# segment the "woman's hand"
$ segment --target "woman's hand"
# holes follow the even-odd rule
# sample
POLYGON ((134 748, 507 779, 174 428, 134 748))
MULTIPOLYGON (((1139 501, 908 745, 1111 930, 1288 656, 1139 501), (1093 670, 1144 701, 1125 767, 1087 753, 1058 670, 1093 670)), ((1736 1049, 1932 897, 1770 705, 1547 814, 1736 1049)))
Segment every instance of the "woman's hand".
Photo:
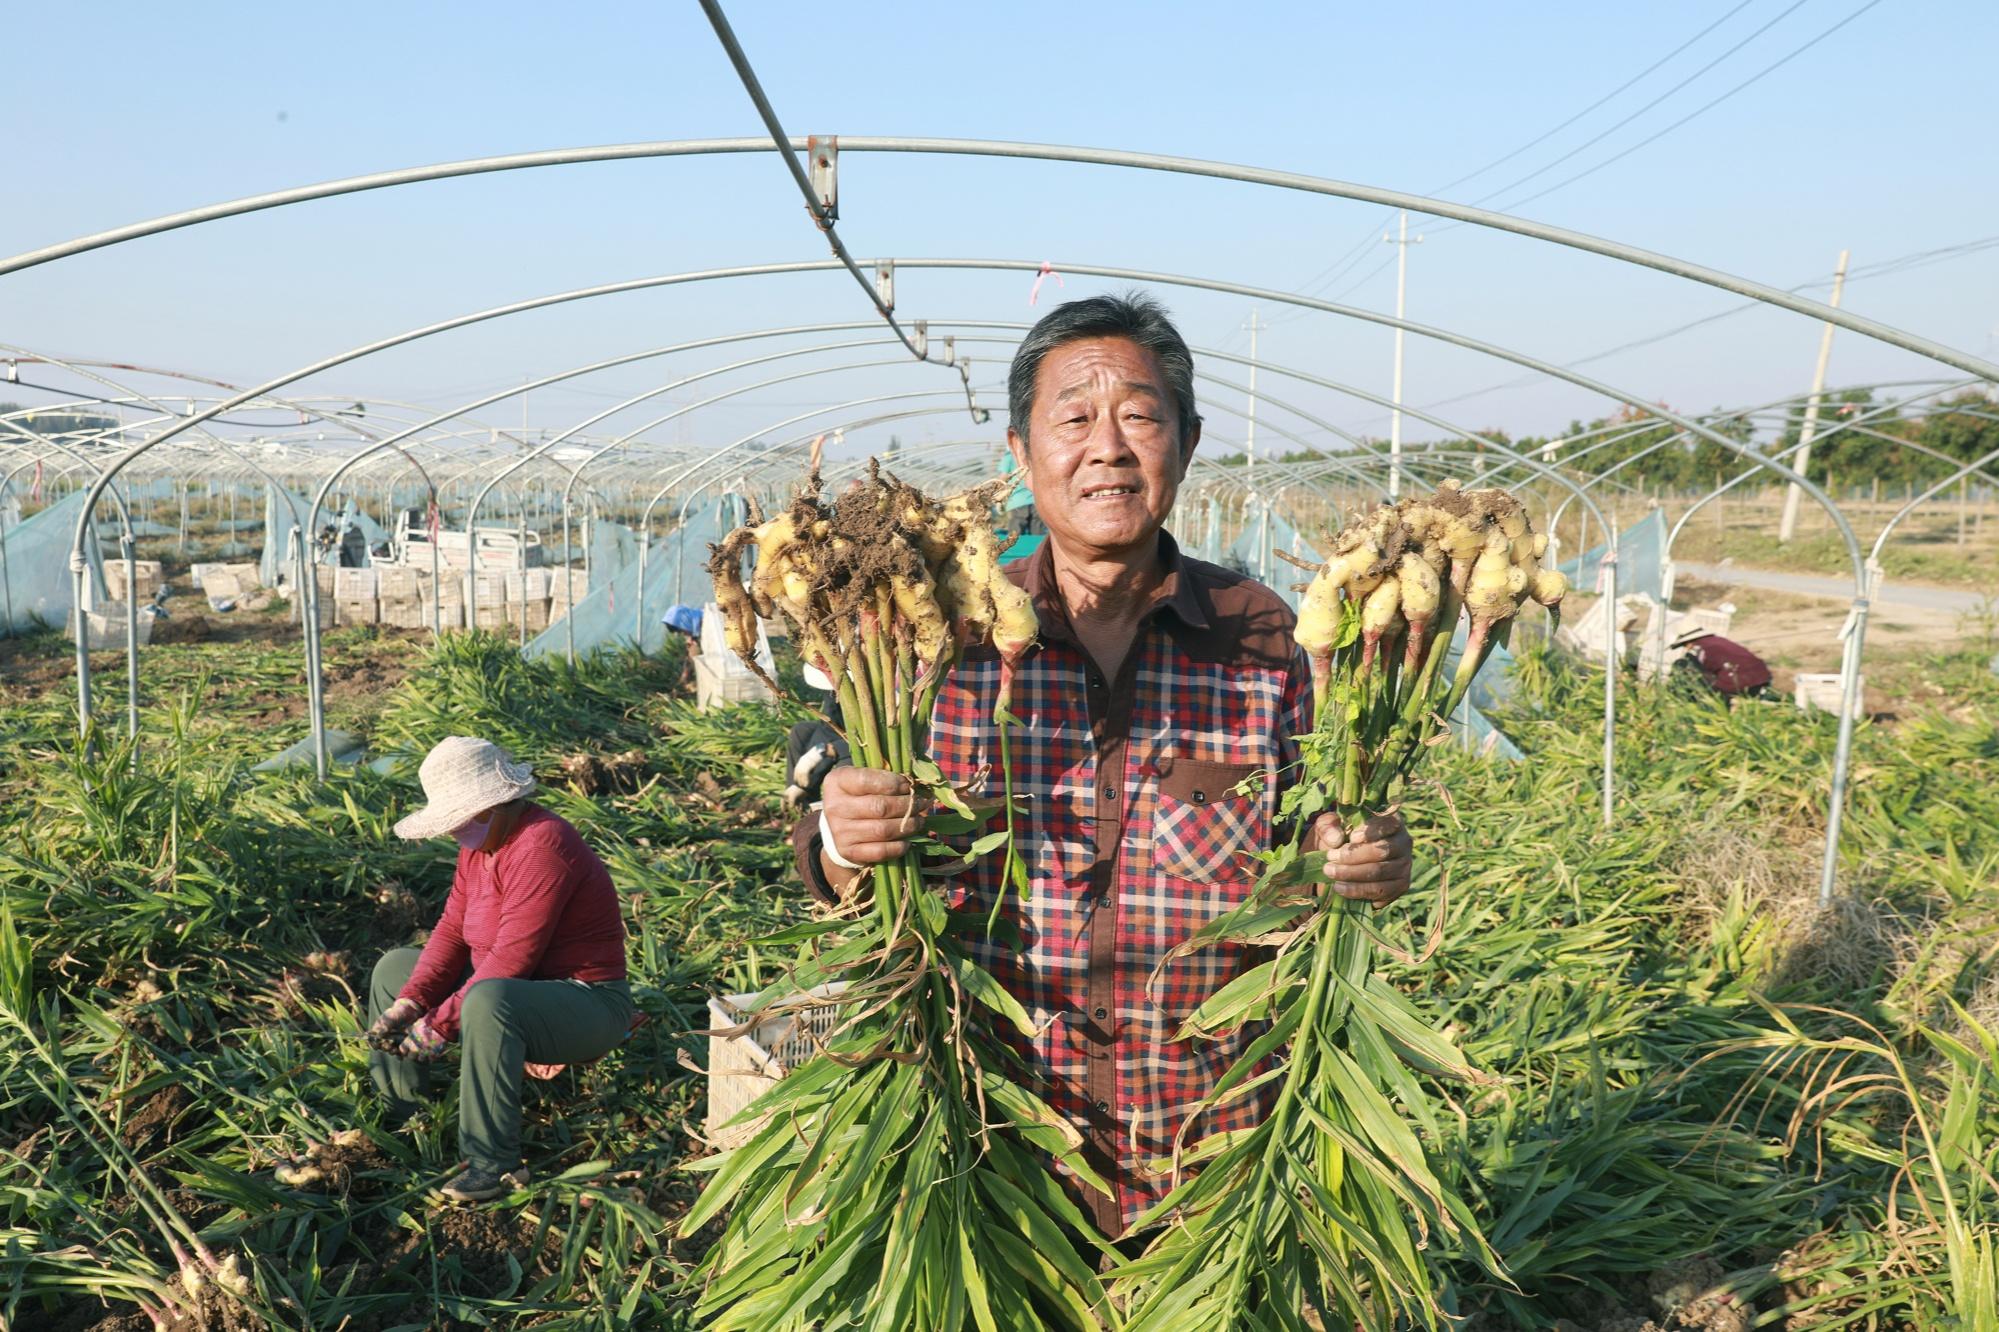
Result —
POLYGON ((822 842, 821 867, 834 887, 841 888, 859 871, 850 866, 866 867, 896 861, 907 851, 912 837, 920 830, 928 803, 916 797, 907 778, 882 770, 844 766, 833 769, 823 782, 822 828, 829 842, 822 842), (849 865, 833 860, 834 852, 849 865))
POLYGON ((421 1063, 435 1062, 445 1057, 449 1046, 448 1040, 436 1030, 426 1016, 417 1018, 409 1027, 395 1051, 399 1057, 421 1063))
POLYGON ((1325 881, 1332 891, 1345 898, 1384 906, 1410 891, 1413 845, 1399 812, 1370 816, 1361 827, 1349 835, 1337 813, 1322 813, 1313 823, 1305 849, 1325 852, 1325 881))
POLYGON ((416 1000, 398 997, 365 1031, 364 1040, 371 1048, 393 1053, 399 1044, 399 1038, 404 1029, 421 1016, 424 1010, 416 1000))

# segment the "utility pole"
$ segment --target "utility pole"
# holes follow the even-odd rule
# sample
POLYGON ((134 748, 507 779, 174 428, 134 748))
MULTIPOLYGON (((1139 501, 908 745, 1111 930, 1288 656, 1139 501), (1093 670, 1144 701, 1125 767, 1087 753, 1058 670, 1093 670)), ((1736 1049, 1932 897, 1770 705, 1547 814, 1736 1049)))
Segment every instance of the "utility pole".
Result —
MULTIPOLYGON (((1401 444, 1404 352, 1405 331, 1399 326, 1395 329, 1390 448, 1390 468, 1388 492, 1391 501, 1399 497, 1402 449, 1401 444)), ((1383 242, 1397 244, 1397 272, 1396 317, 1398 321, 1404 319, 1408 246, 1422 242, 1420 234, 1412 241, 1408 236, 1407 213, 1404 209, 1399 215, 1398 234, 1392 238, 1384 233, 1383 242)))
MULTIPOLYGON (((1828 321, 1823 327, 1811 394, 1800 428, 1799 443, 1791 465, 1800 475, 1806 475, 1810 460, 1810 449, 1815 433, 1833 339, 1834 325, 1828 321)), ((1779 544, 1789 543, 1794 535, 1802 492, 1795 481, 1788 485, 1780 522, 1779 544)), ((1848 251, 1842 250, 1837 263, 1829 305, 1835 309, 1839 307, 1848 265, 1848 251)))
POLYGON ((1253 477, 1256 401, 1257 338, 1260 325, 1257 312, 1253 309, 1246 325, 1250 335, 1247 426, 1245 441, 1245 483, 1248 484, 1253 477))

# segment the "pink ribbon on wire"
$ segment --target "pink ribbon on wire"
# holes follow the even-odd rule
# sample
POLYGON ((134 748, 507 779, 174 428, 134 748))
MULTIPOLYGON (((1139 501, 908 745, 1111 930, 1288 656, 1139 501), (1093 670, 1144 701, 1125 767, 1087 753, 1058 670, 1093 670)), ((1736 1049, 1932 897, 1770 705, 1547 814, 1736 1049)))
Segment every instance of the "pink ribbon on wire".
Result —
POLYGON ((1058 286, 1066 290, 1066 286, 1060 274, 1056 271, 1051 262, 1043 261, 1030 291, 1029 303, 1031 307, 1036 305, 1039 292, 1045 279, 1053 276, 1058 286))
POLYGON ((31 501, 39 502, 41 497, 43 478, 43 465, 42 460, 38 458, 35 463, 34 478, 31 491, 31 501))

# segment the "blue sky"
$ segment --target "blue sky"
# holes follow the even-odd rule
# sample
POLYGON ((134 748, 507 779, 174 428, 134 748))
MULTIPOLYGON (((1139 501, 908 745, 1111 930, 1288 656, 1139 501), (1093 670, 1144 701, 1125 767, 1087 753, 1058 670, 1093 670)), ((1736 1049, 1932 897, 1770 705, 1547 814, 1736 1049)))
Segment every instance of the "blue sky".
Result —
MULTIPOLYGON (((1711 27, 1685 50, 1546 141, 1446 193, 1503 207, 1619 152, 1737 86, 1863 8, 1867 0, 1690 0, 1686 3, 871 6, 735 3, 732 18, 789 131, 1038 140, 1215 158, 1428 192, 1529 143, 1711 27), (1605 135, 1511 192, 1501 187, 1605 135)), ((697 6, 683 5, 32 6, 8 15, 9 204, 0 214, 4 254, 201 203, 398 166, 565 145, 752 134, 757 120, 697 6)), ((193 228, 0 278, 0 339, 65 354, 170 366, 247 384, 395 331, 515 299, 642 275, 825 255, 774 155, 553 168, 377 192, 193 228)), ((1862 266, 1999 234, 1999 189, 1987 138, 1999 8, 1986 0, 1879 0, 1807 51, 1625 158, 1518 211, 1787 286, 1827 277, 1842 247, 1862 266)), ((1047 259, 1200 274, 1393 309, 1382 210, 1345 201, 1104 168, 856 154, 843 159, 841 231, 856 254, 1047 259)), ((708 334, 864 317, 867 305, 842 275, 732 281, 586 302, 433 340, 334 371, 299 389, 447 404, 539 372, 708 334)), ((1409 315, 1565 362, 1738 304, 1721 293, 1521 239, 1413 219, 1409 315)), ((1818 342, 1810 321, 1761 310, 1592 365, 1590 371, 1646 397, 1695 411, 1803 390, 1818 342)), ((1853 283, 1847 306, 1987 357, 1999 352, 1999 248, 1853 283)), ((891 366, 760 389, 661 433, 717 442, 832 400, 950 385, 934 368, 891 366)), ((1385 393, 1392 351, 1386 330, 1263 308, 1262 354, 1385 393)), ((903 272, 897 295, 907 317, 1031 320, 1025 275, 903 272)), ((1463 425, 1541 431, 1606 408, 1580 390, 1544 383, 1474 396, 1438 410, 1463 425)), ((551 430, 649 385, 744 354, 709 352, 531 397, 530 423, 551 430)), ((1412 404, 1440 402, 1516 377, 1513 368, 1411 339, 1406 390, 1412 404)), ((1195 345, 1245 350, 1247 300, 1162 288, 1195 345)), ((1832 379, 1849 382, 1930 374, 1916 359, 1841 334, 1832 379)), ((1338 425, 1380 433, 1382 412, 1317 390, 1271 388, 1338 425)), ((899 425, 905 440, 978 435, 959 413, 899 425)), ((1239 396, 1214 392, 1213 437, 1237 437, 1239 396)), ((988 349, 975 372, 992 404, 1003 368, 988 349)), ((1072 276, 1058 296, 1105 286, 1072 276)), ((488 415, 517 423, 517 402, 488 415)))

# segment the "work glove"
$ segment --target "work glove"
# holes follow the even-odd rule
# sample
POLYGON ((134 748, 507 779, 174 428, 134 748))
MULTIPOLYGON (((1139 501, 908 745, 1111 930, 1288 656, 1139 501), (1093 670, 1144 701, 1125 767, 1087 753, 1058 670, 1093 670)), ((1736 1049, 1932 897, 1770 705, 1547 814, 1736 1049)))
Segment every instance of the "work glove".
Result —
POLYGON ((364 1033, 364 1040, 371 1048, 387 1053, 395 1053, 400 1042, 402 1032, 424 1012, 422 1005, 413 999, 399 998, 386 1009, 364 1033))
POLYGON ((445 1057, 449 1044, 447 1038, 437 1031, 427 1017, 418 1017, 409 1027, 395 1051, 399 1057, 421 1063, 435 1062, 445 1057))
POLYGON ((794 766, 783 797, 793 808, 801 808, 810 803, 818 796, 825 777, 841 759, 835 746, 830 744, 812 746, 800 757, 794 766))

